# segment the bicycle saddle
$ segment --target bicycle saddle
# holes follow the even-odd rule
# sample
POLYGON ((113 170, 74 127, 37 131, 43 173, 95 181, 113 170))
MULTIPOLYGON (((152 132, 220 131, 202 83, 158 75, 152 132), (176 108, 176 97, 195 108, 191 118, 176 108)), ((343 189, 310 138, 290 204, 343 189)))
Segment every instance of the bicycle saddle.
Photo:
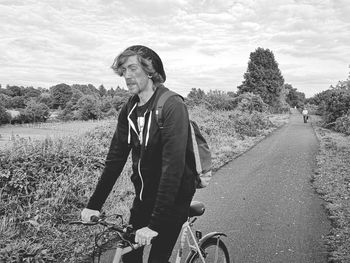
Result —
POLYGON ((190 206, 189 213, 189 217, 199 216, 203 214, 205 210, 205 208, 204 204, 198 201, 192 201, 190 206))

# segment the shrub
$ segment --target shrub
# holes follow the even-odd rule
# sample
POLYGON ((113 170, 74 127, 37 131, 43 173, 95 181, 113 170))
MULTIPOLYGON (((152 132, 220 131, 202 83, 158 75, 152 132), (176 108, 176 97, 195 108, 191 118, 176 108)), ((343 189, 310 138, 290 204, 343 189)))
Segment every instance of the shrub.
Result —
POLYGON ((350 80, 346 80, 348 81, 339 82, 336 87, 333 87, 316 95, 309 101, 318 106, 317 113, 323 117, 324 123, 326 127, 334 127, 336 121, 339 117, 343 117, 347 114, 350 107, 350 80))
POLYGON ((234 126, 237 133, 246 136, 255 137, 259 135, 264 130, 269 128, 273 126, 273 125, 266 115, 262 113, 255 111, 250 114, 250 113, 243 111, 239 111, 237 110, 232 113, 231 113, 229 117, 234 121, 234 126))
POLYGON ((190 108, 192 108, 200 105, 204 105, 207 109, 212 110, 226 110, 224 111, 233 110, 236 106, 236 102, 234 98, 235 94, 231 92, 226 93, 226 92, 221 91, 217 90, 210 90, 206 95, 204 91, 200 89, 196 90, 198 89, 193 88, 185 100, 186 105, 190 108))
POLYGON ((326 123, 330 123, 336 121, 336 119, 343 116, 347 113, 350 108, 350 91, 344 90, 332 90, 332 92, 328 93, 330 95, 326 98, 325 102, 324 109, 325 114, 324 115, 326 123))
POLYGON ((237 106, 237 110, 244 112, 248 112, 251 113, 254 111, 260 112, 264 112, 268 110, 268 106, 267 104, 263 102, 262 98, 260 96, 250 92, 247 92, 242 94, 235 98, 235 99, 237 106))
POLYGON ((211 110, 232 110, 236 107, 235 99, 227 94, 227 93, 220 91, 217 90, 213 91, 209 91, 205 98, 206 106, 211 110))
POLYGON ((112 106, 108 112, 104 114, 105 117, 110 118, 116 118, 118 115, 118 111, 113 107, 112 106))
POLYGON ((128 100, 128 97, 124 95, 124 96, 115 95, 112 99, 111 102, 112 106, 117 110, 120 110, 121 109, 123 104, 128 100))
POLYGON ((335 131, 343 133, 347 135, 350 135, 350 114, 347 115, 342 117, 337 118, 337 119, 335 123, 334 129, 335 131))

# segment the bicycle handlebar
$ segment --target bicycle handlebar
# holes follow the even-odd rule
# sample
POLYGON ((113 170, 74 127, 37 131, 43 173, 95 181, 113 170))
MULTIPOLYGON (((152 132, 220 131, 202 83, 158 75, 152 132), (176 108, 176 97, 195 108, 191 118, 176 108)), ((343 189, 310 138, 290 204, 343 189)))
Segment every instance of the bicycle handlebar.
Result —
MULTIPOLYGON (((123 237, 122 239, 127 240, 133 243, 133 245, 137 245, 134 240, 135 240, 136 231, 135 231, 131 225, 129 225, 121 223, 114 223, 106 221, 106 216, 104 215, 99 216, 101 217, 95 216, 91 216, 90 221, 72 221, 68 223, 70 224, 92 226, 97 225, 101 225, 107 228, 120 233, 123 237)), ((122 221, 122 216, 117 215, 117 217, 121 218, 122 221)))
MULTIPOLYGON (((72 221, 68 224, 84 225, 88 226, 101 225, 111 230, 119 232, 119 236, 125 241, 127 241, 128 245, 133 249, 136 249, 143 246, 137 243, 135 243, 136 229, 135 231, 131 225, 129 225, 121 223, 114 223, 106 221, 107 216, 105 214, 101 214, 101 216, 94 216, 96 215, 91 216, 90 221, 72 221)), ((122 223, 123 218, 119 215, 117 215, 117 218, 120 218, 122 223)), ((151 240, 151 243, 153 243, 153 240, 151 240)))
POLYGON ((130 234, 135 233, 135 232, 131 226, 127 225, 121 225, 121 226, 111 222, 105 221, 105 219, 104 218, 100 218, 96 216, 92 216, 91 221, 85 222, 87 221, 73 221, 69 222, 69 224, 84 225, 90 226, 97 225, 101 225, 112 229, 124 234, 130 234))

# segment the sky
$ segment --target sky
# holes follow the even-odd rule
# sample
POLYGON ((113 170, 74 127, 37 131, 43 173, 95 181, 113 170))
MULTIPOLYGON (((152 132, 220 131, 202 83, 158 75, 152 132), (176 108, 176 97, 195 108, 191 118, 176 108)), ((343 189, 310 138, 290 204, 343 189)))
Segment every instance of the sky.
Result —
POLYGON ((164 0, 0 0, 0 83, 4 88, 7 84, 48 88, 60 83, 104 85, 107 89, 118 86, 126 88, 124 81, 110 69, 116 55, 129 46, 138 44, 147 46, 156 51, 162 59, 167 77, 165 86, 183 95, 187 95, 192 88, 199 88, 205 91, 216 90, 237 92, 237 88, 243 81, 251 53, 259 47, 272 50, 285 81, 301 92, 310 97, 348 78, 350 61, 350 1, 344 0, 164 0))

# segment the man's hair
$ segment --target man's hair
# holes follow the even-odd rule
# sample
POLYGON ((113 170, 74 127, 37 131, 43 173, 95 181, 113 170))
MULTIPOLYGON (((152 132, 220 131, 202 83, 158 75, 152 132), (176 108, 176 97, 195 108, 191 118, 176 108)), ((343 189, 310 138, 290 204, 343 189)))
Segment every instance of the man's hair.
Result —
POLYGON ((137 59, 139 62, 142 68, 146 74, 152 76, 151 78, 154 84, 164 83, 166 78, 162 63, 158 55, 152 50, 146 47, 142 46, 133 46, 128 48, 118 55, 115 59, 113 64, 111 68, 120 76, 123 76, 123 73, 121 67, 126 61, 130 57, 136 55, 137 59))

